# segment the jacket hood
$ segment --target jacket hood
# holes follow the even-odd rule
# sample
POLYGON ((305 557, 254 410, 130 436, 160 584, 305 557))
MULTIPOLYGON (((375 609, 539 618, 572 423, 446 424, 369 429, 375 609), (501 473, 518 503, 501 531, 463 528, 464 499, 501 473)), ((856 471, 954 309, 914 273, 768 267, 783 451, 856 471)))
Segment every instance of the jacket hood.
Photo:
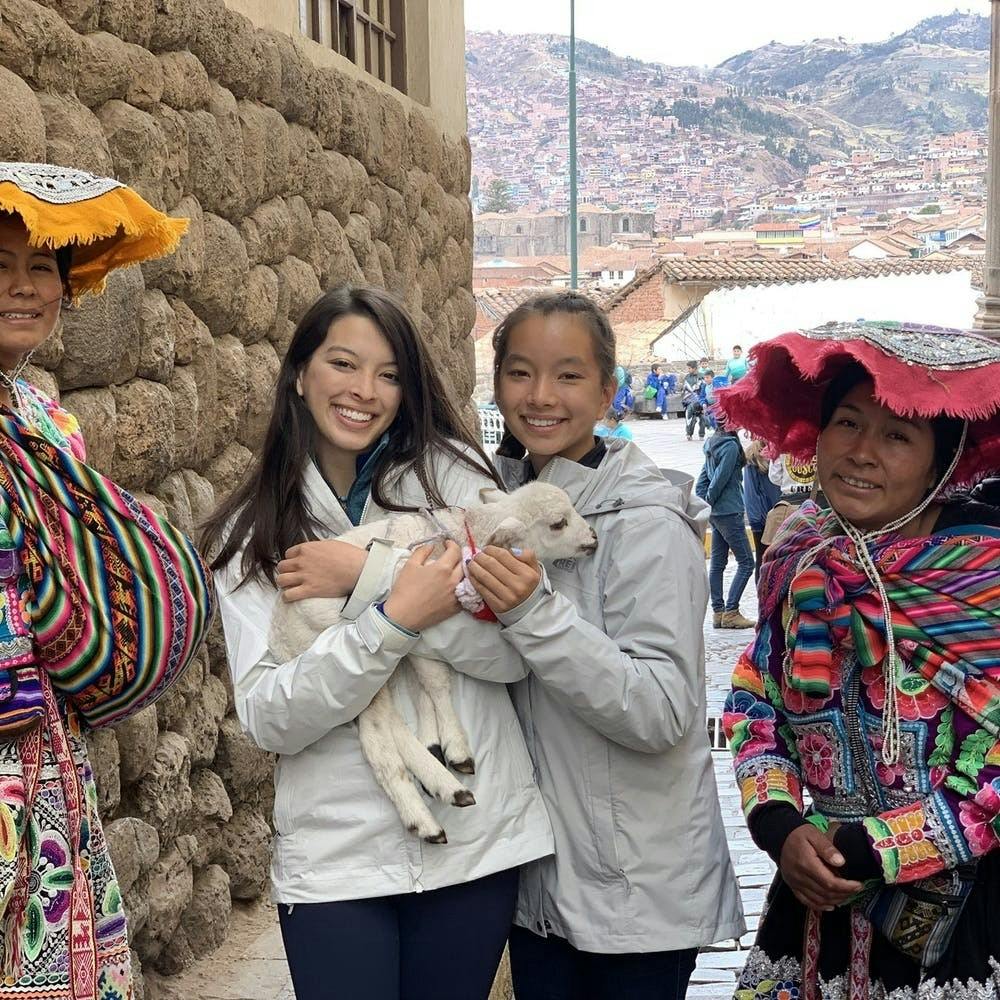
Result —
MULTIPOLYGON (((622 439, 605 438, 606 453, 600 465, 595 470, 561 457, 553 458, 545 467, 538 478, 564 489, 577 511, 584 516, 598 515, 635 507, 660 507, 674 512, 686 522, 697 535, 704 536, 708 521, 709 507, 694 494, 694 478, 678 470, 660 469, 632 442, 622 439)), ((512 489, 529 481, 533 476, 530 463, 526 460, 498 457, 493 461, 506 485, 512 489)))

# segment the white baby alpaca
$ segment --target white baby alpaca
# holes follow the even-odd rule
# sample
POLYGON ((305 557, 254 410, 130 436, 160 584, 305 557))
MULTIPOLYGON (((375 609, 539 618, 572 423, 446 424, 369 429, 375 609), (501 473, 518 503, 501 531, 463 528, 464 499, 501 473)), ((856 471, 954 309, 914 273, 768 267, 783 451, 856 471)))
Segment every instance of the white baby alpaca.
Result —
MULTIPOLYGON (((358 718, 360 744, 378 782, 394 804, 406 828, 431 843, 447 843, 445 832, 431 813, 412 780, 411 774, 438 800, 458 806, 472 806, 476 800, 443 763, 462 773, 474 773, 474 761, 468 738, 451 702, 451 668, 443 662, 411 654, 358 718), (398 710, 390 690, 405 674, 417 714, 417 735, 413 734, 398 710)), ((463 510, 456 508, 436 511, 432 518, 424 514, 398 514, 351 529, 337 539, 364 548, 375 538, 388 539, 403 548, 433 537, 440 550, 445 539, 466 547, 470 533, 478 549, 490 545, 533 549, 541 561, 592 554, 596 549, 596 536, 584 519, 574 510, 565 492, 547 483, 533 482, 508 495, 496 490, 482 490, 483 502, 463 510)), ((279 601, 272 618, 268 644, 282 662, 306 651, 318 635, 341 620, 345 600, 312 598, 290 603, 279 601)))

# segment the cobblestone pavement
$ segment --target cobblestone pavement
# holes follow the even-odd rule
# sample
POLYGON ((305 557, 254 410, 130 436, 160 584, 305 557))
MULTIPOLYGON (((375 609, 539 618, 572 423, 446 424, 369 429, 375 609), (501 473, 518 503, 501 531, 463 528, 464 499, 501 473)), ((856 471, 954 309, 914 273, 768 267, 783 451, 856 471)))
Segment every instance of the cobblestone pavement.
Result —
MULTIPOLYGON (((732 859, 738 876, 749 930, 742 940, 722 942, 702 951, 687 995, 694 1000, 720 1000, 731 997, 737 973, 741 969, 758 922, 766 890, 773 874, 773 864, 751 842, 742 818, 729 752, 723 747, 719 719, 735 661, 752 635, 749 631, 714 630, 709 613, 705 625, 707 705, 710 736, 714 737, 716 778, 732 859)), ((232 932, 221 949, 178 977, 149 976, 147 1000, 175 1000, 195 996, 208 1000, 294 1000, 273 906, 265 903, 241 906, 234 914, 232 932)), ((702 464, 702 452, 699 441, 686 442, 682 421, 630 421, 636 442, 661 467, 677 469, 697 476, 702 464)), ((756 616, 756 598, 751 584, 744 597, 742 610, 750 619, 756 616)))

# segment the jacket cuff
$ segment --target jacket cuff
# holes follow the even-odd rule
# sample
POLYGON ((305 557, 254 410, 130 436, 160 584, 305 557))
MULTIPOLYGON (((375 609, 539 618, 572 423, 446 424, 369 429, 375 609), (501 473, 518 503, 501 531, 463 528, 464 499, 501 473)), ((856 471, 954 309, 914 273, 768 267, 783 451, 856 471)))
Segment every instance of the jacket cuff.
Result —
POLYGON ((380 650, 401 657, 409 653, 417 643, 419 636, 404 631, 379 612, 375 606, 369 605, 356 621, 359 632, 368 651, 373 654, 380 650))
POLYGON ((845 864, 840 871, 841 877, 861 881, 882 877, 882 867, 871 846, 864 825, 859 822, 851 822, 839 827, 833 838, 834 847, 845 857, 845 864))
POLYGON ((548 581, 547 576, 543 571, 541 579, 532 594, 516 607, 498 614, 497 618, 503 627, 509 627, 517 624, 533 610, 547 596, 553 592, 548 581))

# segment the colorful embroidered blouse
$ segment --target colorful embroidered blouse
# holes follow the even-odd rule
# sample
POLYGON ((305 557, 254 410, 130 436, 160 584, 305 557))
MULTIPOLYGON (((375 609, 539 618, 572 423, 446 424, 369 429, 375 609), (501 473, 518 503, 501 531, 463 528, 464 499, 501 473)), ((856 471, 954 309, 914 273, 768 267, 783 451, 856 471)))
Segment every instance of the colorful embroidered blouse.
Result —
POLYGON ((829 534, 829 526, 810 503, 787 529, 761 583, 763 616, 755 639, 736 666, 724 717, 748 822, 764 807, 778 802, 803 813, 803 789, 807 789, 817 812, 846 824, 859 824, 886 883, 910 882, 985 854, 1000 844, 1000 575, 1000 539, 969 533, 908 540, 896 539, 871 547, 889 595, 900 661, 896 674, 901 736, 899 760, 890 767, 882 762, 882 714, 886 697, 881 663, 886 647, 881 608, 844 539, 830 546, 805 573, 794 574, 799 557, 829 534), (790 624, 791 670, 785 668, 785 626, 790 624))

